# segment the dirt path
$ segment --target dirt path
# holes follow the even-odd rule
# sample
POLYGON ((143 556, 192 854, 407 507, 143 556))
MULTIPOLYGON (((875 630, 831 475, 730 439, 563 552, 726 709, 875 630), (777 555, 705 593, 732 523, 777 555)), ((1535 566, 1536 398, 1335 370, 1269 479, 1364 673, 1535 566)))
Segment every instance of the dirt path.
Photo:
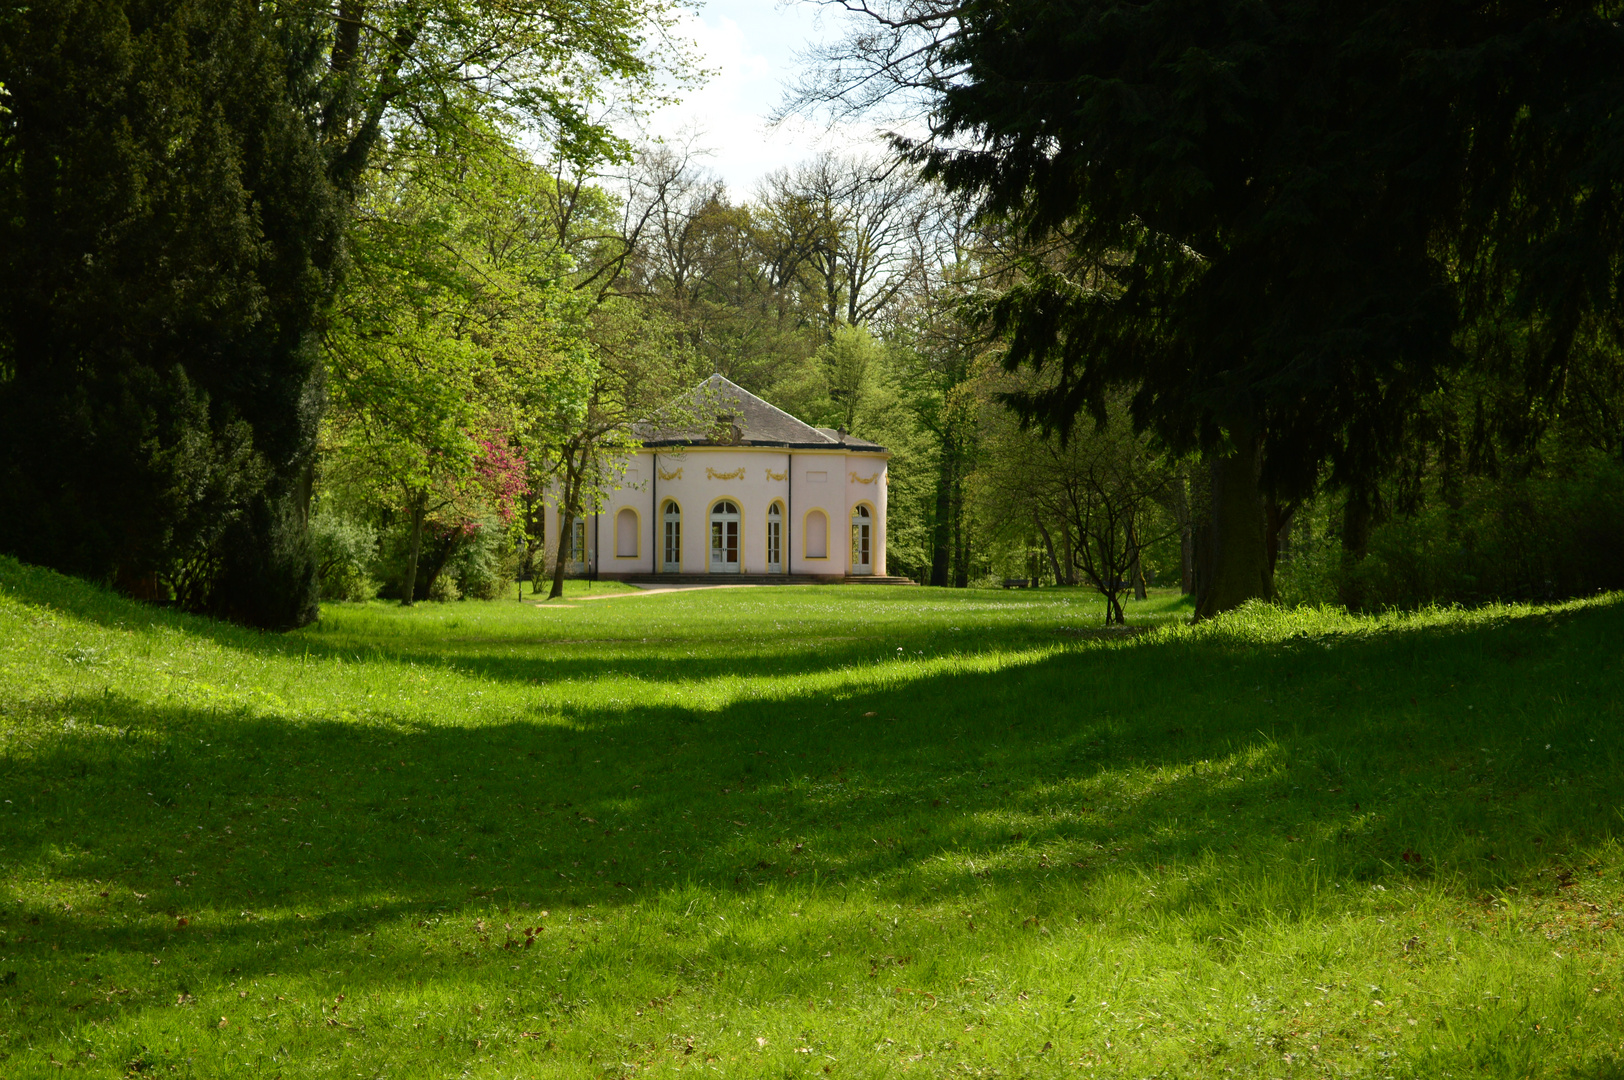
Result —
POLYGON ((550 603, 546 601, 532 600, 526 602, 541 605, 546 605, 554 608, 573 607, 582 602, 595 602, 656 595, 668 593, 701 590, 754 588, 766 586, 749 583, 708 585, 689 584, 660 586, 632 585, 639 591, 610 593, 599 595, 578 595, 567 597, 568 603, 550 603))

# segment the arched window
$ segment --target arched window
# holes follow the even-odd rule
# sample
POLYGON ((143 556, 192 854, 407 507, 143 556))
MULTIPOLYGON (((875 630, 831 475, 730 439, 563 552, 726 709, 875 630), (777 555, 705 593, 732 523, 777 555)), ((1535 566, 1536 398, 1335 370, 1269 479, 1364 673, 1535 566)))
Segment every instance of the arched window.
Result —
POLYGON ((783 573, 782 540, 782 528, 783 514, 782 505, 775 500, 769 508, 767 518, 766 551, 767 573, 783 573))
POLYGON ((808 559, 822 559, 828 557, 828 523, 826 514, 820 510, 813 510, 807 514, 804 529, 805 533, 803 546, 808 559))
POLYGON ((850 572, 854 574, 867 574, 872 572, 872 516, 866 505, 858 505, 853 512, 851 521, 852 531, 852 544, 850 572))
POLYGON ((710 514, 710 570, 714 573, 737 573, 740 569, 739 535, 741 516, 738 506, 732 501, 724 499, 714 504, 710 514))
POLYGON ((636 511, 628 506, 618 511, 615 518, 616 557, 624 559, 636 558, 639 553, 639 531, 636 511))
POLYGON ((663 505, 663 570, 670 572, 679 572, 681 561, 681 511, 675 500, 668 500, 663 505))

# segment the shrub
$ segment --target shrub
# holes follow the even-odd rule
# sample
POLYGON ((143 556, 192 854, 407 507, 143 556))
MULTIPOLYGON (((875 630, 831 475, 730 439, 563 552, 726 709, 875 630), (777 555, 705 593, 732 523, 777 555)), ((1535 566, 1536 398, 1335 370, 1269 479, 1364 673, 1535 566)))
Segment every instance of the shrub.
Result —
POLYGON ((359 601, 369 600, 377 596, 378 586, 372 575, 377 561, 377 531, 364 523, 345 517, 330 508, 322 507, 310 520, 310 534, 317 564, 321 597, 325 599, 359 601))
MULTIPOLYGON (((513 588, 519 560, 500 521, 492 515, 461 524, 431 523, 425 526, 419 554, 415 600, 497 599, 506 595, 513 588)), ((403 524, 389 529, 383 536, 377 572, 382 582, 378 595, 399 600, 408 552, 409 532, 403 524)))
POLYGON ((1624 587, 1624 465, 1604 458, 1570 460, 1552 474, 1518 479, 1475 479, 1466 486, 1458 508, 1434 504, 1416 516, 1389 520, 1372 530, 1366 559, 1347 561, 1336 542, 1319 545, 1312 553, 1283 564, 1276 579, 1281 599, 1288 604, 1344 603, 1356 610, 1421 607, 1430 604, 1479 604, 1498 600, 1547 601, 1624 587))
POLYGON ((518 570, 519 558, 499 520, 488 518, 472 524, 465 532, 465 538, 446 568, 453 575, 462 597, 489 600, 507 596, 512 589, 518 570))
POLYGON ((447 573, 442 573, 435 576, 429 586, 426 599, 436 602, 448 602, 463 599, 463 595, 453 577, 447 573))

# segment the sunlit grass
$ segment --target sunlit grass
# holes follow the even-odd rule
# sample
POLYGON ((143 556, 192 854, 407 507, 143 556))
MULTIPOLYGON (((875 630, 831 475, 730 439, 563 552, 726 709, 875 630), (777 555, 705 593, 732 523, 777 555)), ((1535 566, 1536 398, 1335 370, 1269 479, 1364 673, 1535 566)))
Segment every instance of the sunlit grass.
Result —
MULTIPOLYGON (((641 591, 635 586, 614 580, 593 581, 589 579, 567 578, 564 582, 564 594, 560 602, 576 600, 585 597, 625 594, 641 591)), ((551 579, 522 582, 515 586, 515 599, 546 599, 551 589, 551 579)))
POLYGON ((1182 600, 1165 594, 1129 610, 1140 632, 1104 631, 1098 600, 1079 590, 964 592, 860 586, 720 590, 559 604, 334 605, 305 633, 261 635, 130 604, 73 581, 0 560, 0 1054, 0 1076, 85 1075, 625 1076, 695 1070, 724 1076, 1619 1076, 1621 1061, 1620 648, 1624 606, 1616 596, 1546 610, 1517 607, 1374 618, 1261 608, 1191 629, 1182 600))

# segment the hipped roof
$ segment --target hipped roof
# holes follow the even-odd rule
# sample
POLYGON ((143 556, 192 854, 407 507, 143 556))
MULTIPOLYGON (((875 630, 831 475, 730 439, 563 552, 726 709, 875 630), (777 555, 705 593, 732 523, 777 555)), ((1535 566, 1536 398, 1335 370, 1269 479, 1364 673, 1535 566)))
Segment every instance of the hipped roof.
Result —
POLYGON ((644 446, 653 448, 674 446, 726 445, 780 447, 791 449, 847 449, 872 452, 885 450, 881 445, 833 429, 812 427, 718 374, 714 374, 695 387, 691 405, 700 417, 731 418, 731 426, 737 429, 737 437, 715 438, 706 429, 662 430, 652 425, 642 425, 638 433, 644 446))

